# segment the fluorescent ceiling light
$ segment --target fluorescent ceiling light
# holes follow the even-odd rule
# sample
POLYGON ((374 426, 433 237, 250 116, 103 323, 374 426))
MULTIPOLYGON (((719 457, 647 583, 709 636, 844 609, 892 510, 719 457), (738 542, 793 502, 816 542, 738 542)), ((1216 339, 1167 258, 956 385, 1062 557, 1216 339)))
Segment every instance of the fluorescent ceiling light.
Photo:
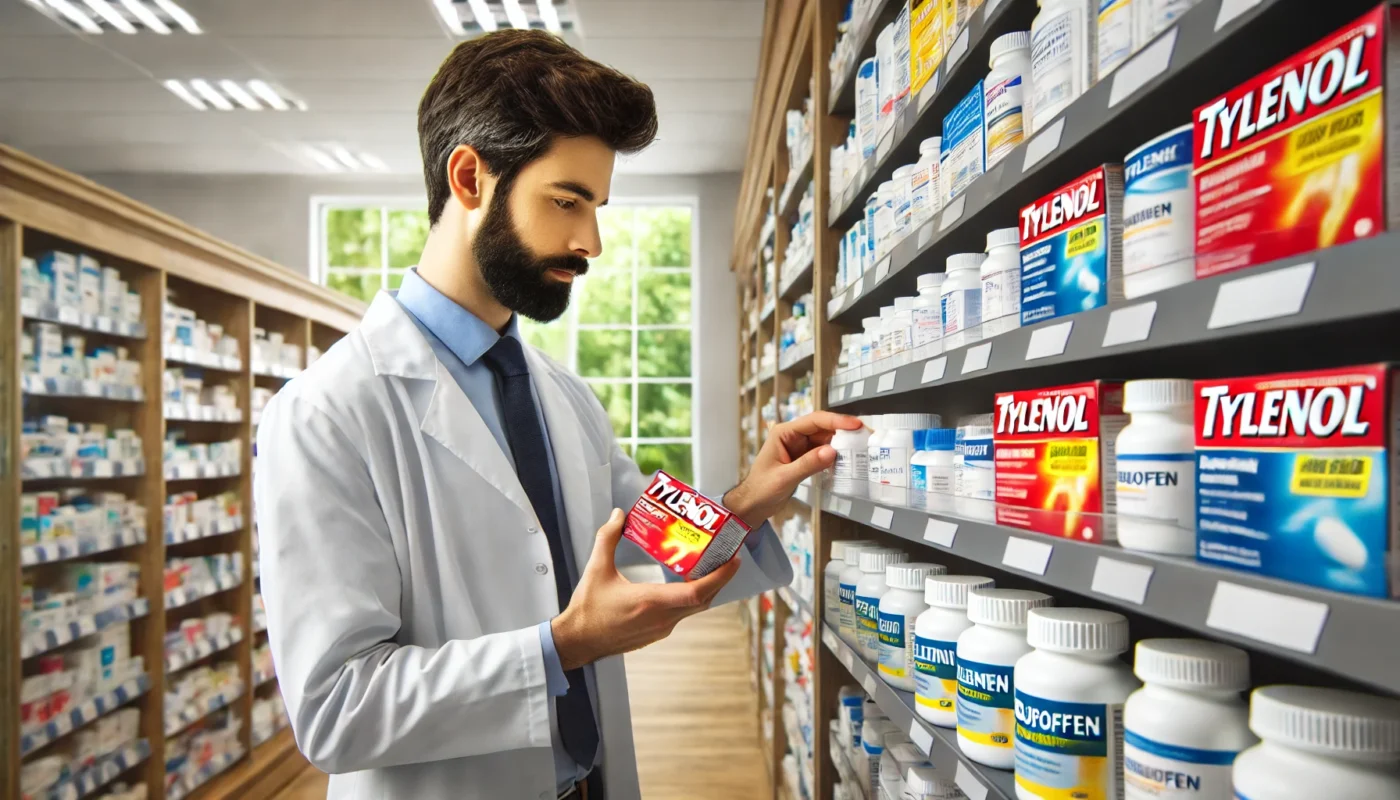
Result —
POLYGON ((366 153, 359 153, 359 161, 372 170, 379 172, 388 172, 388 165, 376 156, 366 153))
POLYGON ((333 145, 331 151, 337 161, 352 170, 360 170, 362 165, 345 147, 339 145, 333 145))
POLYGON ((219 88, 223 90, 224 94, 232 99, 245 109, 257 111, 262 110, 262 106, 244 88, 233 81, 225 79, 219 82, 219 88))
POLYGON ((264 81, 255 79, 248 82, 248 88, 271 107, 278 111, 287 111, 290 107, 286 101, 264 81))
POLYGON ((84 0, 85 4, 105 20, 114 28, 125 34, 137 34, 137 29, 106 0, 84 0))
POLYGON ((186 88, 183 83, 177 80, 165 80, 164 86, 183 101, 197 109, 203 111, 207 110, 206 104, 186 88))
POLYGON ((501 0, 508 19, 513 28, 523 30, 528 30, 530 26, 528 18, 524 11, 520 5, 518 0, 501 0))
POLYGON ((468 3, 471 8, 478 25, 486 32, 493 32, 498 30, 498 24, 493 13, 487 4, 485 0, 468 0, 468 3))
POLYGON ((206 81, 202 79, 189 80, 189 85, 207 102, 219 110, 224 111, 233 110, 234 106, 230 101, 217 91, 206 81))
POLYGON ((154 3, 187 32, 191 34, 201 34, 202 31, 193 16, 172 0, 153 0, 154 3))
POLYGON ((102 34, 102 28, 98 25, 86 14, 73 5, 69 0, 46 0, 49 6, 86 32, 93 34, 102 34))
POLYGON ((121 0, 122 4, 144 25, 159 34, 166 35, 171 32, 169 27, 153 12, 138 0, 121 0))
POLYGON ((542 21, 547 29, 552 32, 557 33, 562 32, 562 28, 557 11, 553 4, 553 0, 537 0, 536 5, 542 21))
POLYGON ((457 14, 454 4, 451 0, 434 0, 434 5, 441 18, 451 32, 455 35, 463 32, 461 21, 457 14))
POLYGON ((320 166, 328 171, 335 172, 341 172, 342 168, 337 161, 319 149, 310 145, 305 145, 304 149, 308 156, 320 166))

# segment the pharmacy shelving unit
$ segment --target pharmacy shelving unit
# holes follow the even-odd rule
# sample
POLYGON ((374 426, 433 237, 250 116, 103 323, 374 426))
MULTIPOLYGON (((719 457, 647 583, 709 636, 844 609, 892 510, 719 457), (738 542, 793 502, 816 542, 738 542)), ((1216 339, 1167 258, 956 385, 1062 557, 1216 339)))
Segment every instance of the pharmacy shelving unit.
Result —
MULTIPOLYGON (((916 161, 918 141, 940 133, 942 117, 987 73, 989 45, 1000 34, 1028 29, 1037 12, 1035 0, 986 0, 975 9, 926 88, 912 98, 876 151, 837 192, 829 184, 831 148, 843 144, 854 107, 854 65, 875 54, 876 34, 899 13, 900 0, 875 0, 871 15, 850 25, 857 56, 844 72, 833 77, 827 70, 845 0, 771 3, 730 262, 750 300, 762 283, 762 265, 753 258, 768 208, 767 191, 787 185, 782 141, 783 115, 807 88, 790 80, 789 54, 805 52, 819 110, 811 172, 816 185, 816 256, 808 284, 814 293, 817 405, 849 413, 939 412, 945 420, 990 410, 995 392, 1052 386, 1097 378, 1226 377, 1400 359, 1400 277, 1393 265, 1399 232, 1193 282, 1130 301, 1018 329, 856 380, 836 376, 840 338, 896 297, 914 295, 917 274, 940 271, 950 253, 983 251, 987 230, 1015 225, 1019 209, 1102 163, 1120 162, 1130 149, 1191 119, 1194 107, 1257 74, 1375 6, 1366 0, 1317 4, 1296 0, 1200 0, 1165 31, 907 236, 863 278, 833 296, 839 241, 871 193, 901 165, 916 161)), ((828 561, 833 540, 863 538, 898 547, 957 572, 992 575, 1000 585, 1048 591, 1060 604, 1108 608, 1128 615, 1134 639, 1165 635, 1209 638, 1248 649, 1255 686, 1279 681, 1349 688, 1387 696, 1400 694, 1400 603, 1316 589, 1195 562, 1054 538, 922 507, 909 499, 835 492, 809 489, 817 570, 828 561)), ((894 690, 819 621, 823 654, 816 663, 816 797, 829 797, 836 779, 826 735, 841 685, 858 684, 973 798, 1013 798, 1012 775, 964 759, 954 737, 915 718, 910 694, 894 690)), ((754 413, 751 396, 743 396, 740 411, 754 413)), ((812 604, 820 619, 823 597, 812 604)))
POLYGON ((242 721, 240 749, 163 794, 167 797, 267 797, 305 766, 287 730, 258 743, 251 739, 250 712, 254 698, 276 690, 275 678, 255 687, 250 655, 260 638, 252 629, 252 387, 265 384, 274 389, 291 375, 261 377, 251 359, 253 328, 276 329, 289 343, 326 349, 358 322, 363 306, 116 193, 9 148, 0 146, 0 316, 0 479, 0 663, 0 798, 20 797, 20 764, 71 743, 71 734, 118 707, 141 709, 141 738, 61 785, 61 797, 89 796, 113 781, 145 782, 152 798, 162 796, 169 733, 197 728, 218 705, 242 721), (58 652, 103 626, 126 620, 131 622, 132 654, 144 657, 145 675, 81 706, 43 729, 20 731, 19 688, 40 652, 58 652), (20 332, 32 320, 56 321, 66 333, 84 332, 90 341, 123 345, 142 366, 140 391, 79 397, 56 396, 50 383, 26 380, 20 371, 20 332), (139 599, 60 630, 20 631, 20 586, 23 579, 43 583, 58 562, 76 559, 137 562, 140 568, 139 599), (141 325, 115 324, 37 302, 20 303, 20 260, 50 251, 88 254, 117 271, 142 300, 141 325), (145 527, 95 542, 46 542, 21 548, 17 533, 22 492, 82 486, 120 492, 145 506, 145 527), (143 459, 62 465, 22 463, 19 432, 23 418, 54 413, 76 420, 135 430, 143 442, 143 459), (167 296, 239 341, 240 359, 215 359, 178 347, 162 348, 162 299, 167 296), (193 490, 201 496, 233 491, 240 499, 243 519, 208 530, 163 531, 163 508, 168 494, 193 490), (236 662, 243 688, 199 709, 165 708, 165 690, 183 670, 223 659, 236 662), (205 413, 163 404, 162 375, 164 365, 190 364, 203 369, 206 383, 229 385, 238 399, 238 412, 205 413), (222 470, 166 470, 162 462, 165 434, 177 430, 190 442, 242 441, 242 464, 222 470), (207 586, 164 589, 166 559, 216 554, 240 553, 245 564, 242 579, 207 586), (236 614, 239 631, 167 653, 162 638, 182 620, 220 611, 236 614))

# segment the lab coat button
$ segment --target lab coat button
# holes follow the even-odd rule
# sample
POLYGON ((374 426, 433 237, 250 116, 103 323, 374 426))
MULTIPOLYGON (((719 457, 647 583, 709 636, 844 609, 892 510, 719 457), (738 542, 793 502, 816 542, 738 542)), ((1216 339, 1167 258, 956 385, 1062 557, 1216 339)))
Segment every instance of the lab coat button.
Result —
POLYGON ((535 566, 535 570, 538 574, 543 575, 548 574, 548 566, 544 563, 537 563, 535 566))
POLYGON ((538 528, 534 526, 527 527, 527 533, 534 534, 538 532, 538 528))

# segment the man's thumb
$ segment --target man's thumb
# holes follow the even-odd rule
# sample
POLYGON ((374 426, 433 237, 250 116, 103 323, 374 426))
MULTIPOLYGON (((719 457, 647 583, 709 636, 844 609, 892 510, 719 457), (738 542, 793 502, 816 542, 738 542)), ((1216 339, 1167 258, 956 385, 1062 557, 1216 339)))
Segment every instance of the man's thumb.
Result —
POLYGON ((808 451, 795 461, 780 468, 785 473, 785 477, 795 484, 832 466, 836 460, 836 450, 829 445, 822 445, 808 451))
POLYGON ((593 554, 589 562, 590 566, 596 563, 608 566, 615 566, 615 552, 621 540, 625 515, 620 509, 614 508, 609 518, 597 532, 593 554))

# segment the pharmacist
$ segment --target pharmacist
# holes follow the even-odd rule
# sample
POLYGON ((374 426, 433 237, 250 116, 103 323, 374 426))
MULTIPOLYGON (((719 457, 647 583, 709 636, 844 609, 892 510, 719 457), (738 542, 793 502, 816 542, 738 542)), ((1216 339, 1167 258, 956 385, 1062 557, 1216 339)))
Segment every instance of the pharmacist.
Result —
MULTIPOLYGON (((255 494, 263 589, 274 661, 299 749, 330 777, 331 798, 430 800, 435 798, 632 800, 640 797, 622 654, 665 637, 679 621, 708 607, 790 583, 790 566, 770 526, 757 528, 731 564, 695 582, 638 584, 619 575, 618 563, 648 558, 620 535, 622 517, 648 482, 615 441, 608 416, 586 383, 521 341, 516 314, 547 322, 564 313, 573 282, 601 252, 596 212, 608 199, 615 154, 637 151, 652 141, 658 128, 651 90, 540 31, 502 31, 460 44, 442 65, 419 104, 419 130, 432 228, 417 266, 396 294, 379 293, 359 326, 273 399, 263 414, 256 445, 255 494)), ((833 430, 860 427, 854 417, 818 413, 774 427, 745 480, 722 497, 749 524, 762 524, 806 478, 833 464, 833 430)))

